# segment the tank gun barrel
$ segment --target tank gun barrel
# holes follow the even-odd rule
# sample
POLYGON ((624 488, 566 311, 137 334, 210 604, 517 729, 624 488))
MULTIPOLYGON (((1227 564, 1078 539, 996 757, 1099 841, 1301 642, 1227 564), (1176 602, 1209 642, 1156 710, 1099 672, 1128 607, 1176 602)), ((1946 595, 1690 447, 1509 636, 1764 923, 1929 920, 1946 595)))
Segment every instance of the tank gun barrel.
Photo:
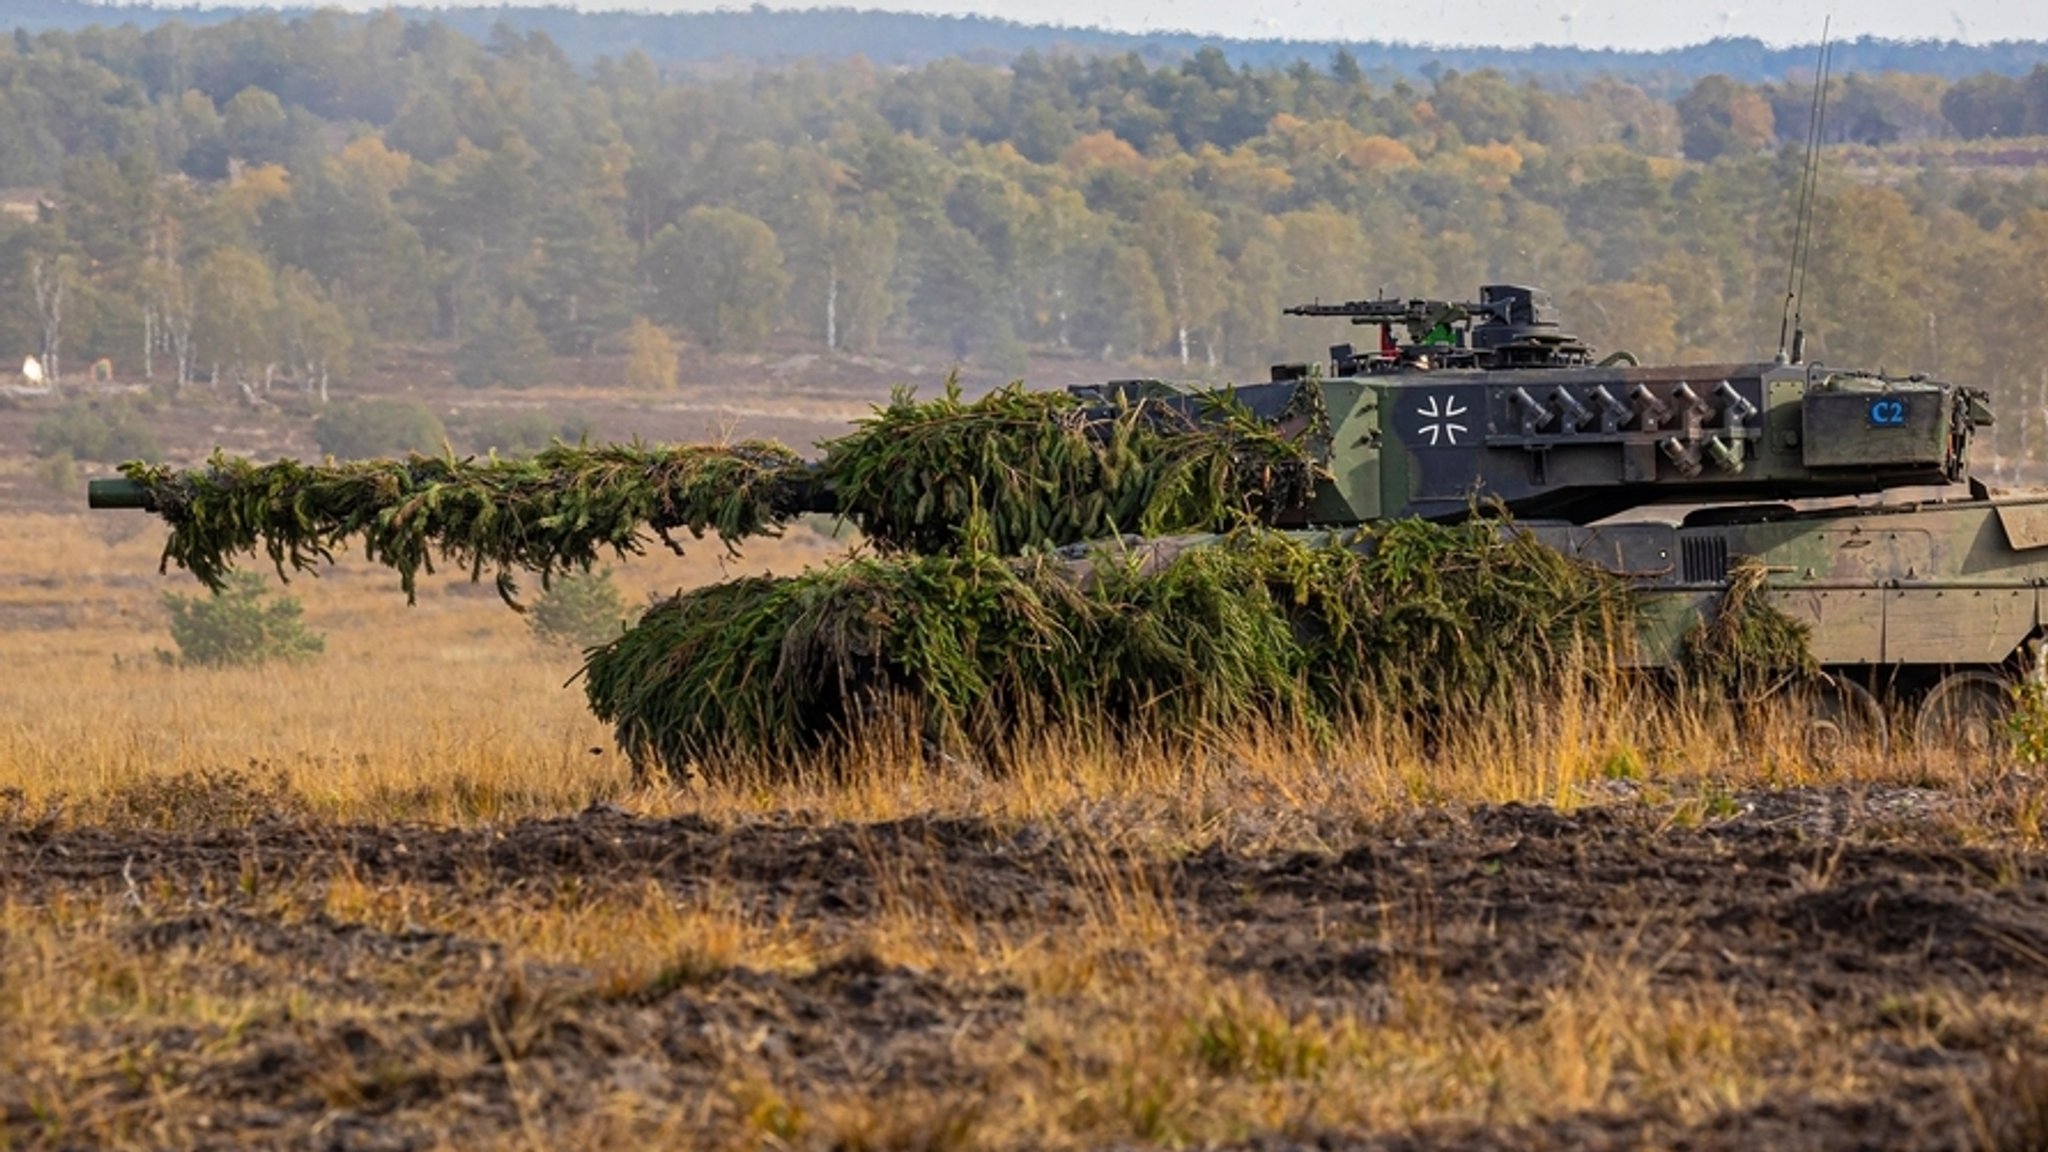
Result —
POLYGON ((155 512, 156 504, 149 490, 143 485, 125 477, 91 479, 88 483, 87 502, 90 509, 136 509, 155 512))
MULTIPOLYGON (((840 507, 835 489, 820 474, 813 464, 786 477, 776 503, 778 509, 790 515, 815 514, 835 515, 840 507)), ((104 477, 89 480, 87 488, 87 507, 93 510, 126 510, 158 511, 157 503, 151 491, 144 485, 126 477, 104 477)))

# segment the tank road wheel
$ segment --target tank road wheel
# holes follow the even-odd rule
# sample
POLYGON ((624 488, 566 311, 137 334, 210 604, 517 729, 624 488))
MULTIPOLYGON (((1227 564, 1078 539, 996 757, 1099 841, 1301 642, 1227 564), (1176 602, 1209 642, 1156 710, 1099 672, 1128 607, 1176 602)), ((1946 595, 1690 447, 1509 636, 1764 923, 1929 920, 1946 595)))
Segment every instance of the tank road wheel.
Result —
POLYGON ((1882 755, 1888 750, 1888 728, 1883 706, 1872 692, 1854 680, 1840 674, 1823 673, 1815 682, 1799 691, 1804 708, 1806 749, 1814 764, 1824 766, 1838 764, 1851 750, 1866 749, 1882 755))
POLYGON ((2006 746, 2009 719, 2013 708, 2012 684, 2006 677, 1983 671, 1960 671, 1943 678, 1925 697, 1918 711, 1915 732, 1917 744, 1925 752, 1944 748, 1973 761, 1996 757, 2006 746))

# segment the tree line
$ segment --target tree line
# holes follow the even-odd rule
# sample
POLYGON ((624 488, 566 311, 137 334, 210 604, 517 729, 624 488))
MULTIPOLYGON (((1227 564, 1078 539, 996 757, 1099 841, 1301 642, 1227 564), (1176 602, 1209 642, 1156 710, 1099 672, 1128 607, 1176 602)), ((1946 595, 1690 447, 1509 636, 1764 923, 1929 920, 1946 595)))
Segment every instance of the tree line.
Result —
MULTIPOLYGON (((884 66, 921 65, 947 58, 1002 64, 1025 52, 1119 55, 1133 52, 1150 64, 1177 63, 1206 47, 1221 47, 1233 64, 1283 67, 1301 58, 1324 59, 1344 50, 1377 79, 1432 78, 1441 70, 1493 70, 1567 85, 1602 75, 1627 74, 1667 95, 1703 76, 1718 73, 1753 82, 1770 81, 1808 65, 1816 53, 1812 43, 1770 45, 1752 36, 1731 35, 1670 49, 1629 50, 1562 43, 1528 47, 1413 42, 1407 39, 1309 42, 1291 22, 1285 39, 1225 39, 1193 32, 1155 30, 1137 33, 1027 23, 997 17, 878 11, 844 7, 780 10, 758 5, 697 12, 601 11, 564 5, 471 5, 391 6, 400 18, 439 21, 472 38, 486 38, 500 22, 521 33, 541 31, 580 64, 642 50, 660 65, 714 69, 860 57, 884 66)), ((2042 43, 2032 41, 1895 40, 1864 36, 1835 42, 1835 61, 1844 72, 1928 74, 1952 80, 1986 71, 2022 75, 2041 61, 2042 43)), ((75 32, 110 22, 103 0, 0 0, 0 26, 75 32)), ((207 26, 247 16, 252 6, 157 4, 121 8, 121 22, 207 26)), ((1481 24, 1400 31, 1397 37, 1462 40, 1486 30, 1481 24)))
MULTIPOLYGON (((819 62, 721 77, 668 75, 639 53, 579 65, 547 36, 501 25, 480 41, 433 20, 320 13, 245 17, 210 26, 102 27, 0 39, 0 168, 12 186, 0 222, 0 337, 64 374, 102 356, 168 390, 299 387, 325 394, 381 343, 444 342, 467 383, 522 384, 546 377, 550 357, 623 352, 640 380, 659 382, 677 339, 709 352, 751 352, 777 342, 852 354, 907 340, 1013 373, 1060 355, 1164 361, 1189 373, 1243 377, 1350 336, 1343 326, 1281 322, 1285 303, 1389 293, 1463 298, 1489 280, 1544 284, 1592 342, 1652 359, 1766 356, 1775 345, 1810 88, 1799 76, 1759 85, 1711 75, 1668 99, 1619 77, 1554 88, 1485 71, 1379 84, 1348 55, 1271 67, 1234 66, 1213 47, 1166 66, 1129 56, 1021 56, 1002 67, 947 60, 908 70, 819 62)), ((1829 146, 1806 314, 1819 357, 1942 372, 2048 400, 2031 316, 2048 266, 2048 176, 2011 167, 1970 169, 1970 140, 1996 138, 2008 152, 2048 129, 2048 65, 2023 76, 1842 75, 1830 94, 1829 146), (1885 147, 1931 147, 1935 160, 1893 164, 1885 147)))

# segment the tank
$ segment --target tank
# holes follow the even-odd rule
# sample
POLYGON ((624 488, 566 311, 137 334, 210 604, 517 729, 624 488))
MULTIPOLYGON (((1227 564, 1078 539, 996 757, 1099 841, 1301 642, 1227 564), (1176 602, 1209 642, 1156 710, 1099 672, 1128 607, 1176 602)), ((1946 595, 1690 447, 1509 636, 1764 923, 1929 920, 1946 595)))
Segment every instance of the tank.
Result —
MULTIPOLYGON (((1564 329, 1545 293, 1524 285, 1485 285, 1476 301, 1381 299, 1294 306, 1288 314, 1348 318, 1371 334, 1364 347, 1336 345, 1325 362, 1274 365, 1270 380, 1233 390, 1242 408, 1308 445, 1319 468, 1315 483, 1291 498, 1262 501, 1260 513, 1277 527, 1319 532, 1409 517, 1449 522, 1503 511, 1549 546, 1629 580, 1643 608, 1640 639, 1631 658, 1644 669, 1675 668, 1684 635, 1724 593, 1739 561, 1761 564, 1769 603, 1806 626, 1823 677, 1811 694, 1815 744, 1856 739, 1887 743, 1900 728, 1923 744, 1986 751, 2000 741, 2019 677, 2030 674, 2048 615, 2048 493, 1995 494, 1968 475, 1971 436, 1993 419, 1986 392, 1916 375, 1899 377, 1799 362, 1796 354, 1764 362, 1645 367, 1623 352, 1603 358, 1564 329)), ((1212 394, 1147 379, 1073 388, 1084 404, 1120 407, 1140 398, 1200 420, 1212 394)), ((97 480, 88 491, 93 508, 147 507, 147 492, 124 480, 97 480)), ((829 483, 795 482, 786 496, 800 510, 836 511, 829 483)))
MULTIPOLYGON (((1302 389, 1319 390, 1325 477, 1310 502, 1276 515, 1281 524, 1328 527, 1407 517, 1449 521, 1500 508, 1550 546, 1628 579, 1638 592, 1645 619, 1634 659, 1647 668, 1676 666, 1683 635, 1726 590, 1732 565, 1747 558, 1763 566, 1769 603, 1809 628, 1811 651, 1826 676, 1813 693, 1815 743, 1857 739, 1885 743, 1900 726, 1923 744, 1984 752, 2002 739, 2017 680, 2035 669, 2034 648, 2048 623, 2048 493, 1995 494, 1968 474, 1972 434, 1993 421, 1988 393, 1916 375, 1901 378, 1792 361, 1644 367, 1624 352, 1596 362, 1592 349, 1563 330, 1544 292, 1523 285, 1486 285, 1476 302, 1383 299, 1289 307, 1289 315, 1346 317, 1375 331, 1370 344, 1332 346, 1327 365, 1277 364, 1271 382, 1239 390, 1241 400, 1274 420, 1300 419, 1302 389)), ((1123 381, 1089 392, 1104 398, 1160 385, 1123 381)))

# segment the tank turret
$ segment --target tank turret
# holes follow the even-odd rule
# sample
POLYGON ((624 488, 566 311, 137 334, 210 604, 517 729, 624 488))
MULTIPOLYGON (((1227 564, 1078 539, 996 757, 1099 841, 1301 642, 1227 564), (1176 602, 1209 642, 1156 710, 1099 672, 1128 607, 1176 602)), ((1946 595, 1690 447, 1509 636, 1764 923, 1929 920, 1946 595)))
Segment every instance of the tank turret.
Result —
MULTIPOLYGON (((1285 310, 1296 316, 1341 316, 1380 329, 1375 351, 1335 346, 1326 373, 1301 364, 1276 365, 1272 382, 1238 389, 1235 397, 1254 412, 1277 423, 1316 408, 1327 477, 1310 503, 1280 516, 1287 524, 1348 525, 1392 518, 1456 519, 1495 501, 1519 516, 1589 522, 1647 504, 1861 495, 1896 487, 1952 483, 1964 477, 1971 434, 1992 420, 1986 393, 1918 376, 1902 378, 1778 362, 1644 367, 1624 353, 1596 362, 1592 348, 1563 329, 1541 290, 1491 284, 1475 303, 1414 299, 1300 305, 1285 310)), ((1076 389, 1107 404, 1126 396, 1132 383, 1076 389)))

